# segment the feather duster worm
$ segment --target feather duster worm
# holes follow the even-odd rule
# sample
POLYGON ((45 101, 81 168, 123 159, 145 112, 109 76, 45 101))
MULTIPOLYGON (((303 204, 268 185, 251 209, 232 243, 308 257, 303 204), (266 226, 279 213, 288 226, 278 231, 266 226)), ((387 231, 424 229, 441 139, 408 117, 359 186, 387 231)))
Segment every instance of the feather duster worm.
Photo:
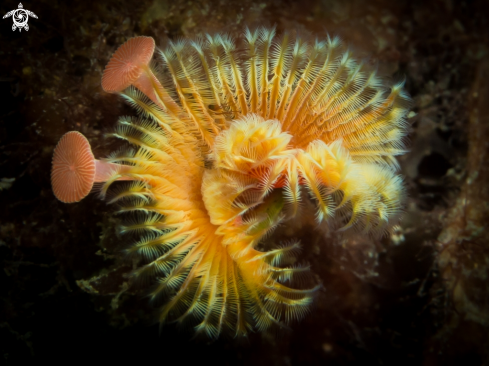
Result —
POLYGON ((163 298, 159 321, 191 322, 197 331, 216 338, 225 327, 240 335, 302 317, 307 311, 317 288, 296 289, 292 280, 309 268, 283 265, 300 249, 298 242, 268 251, 259 250, 258 243, 272 230, 298 213, 306 192, 315 203, 317 223, 328 221, 374 234, 382 234, 399 212, 404 194, 401 178, 395 172, 397 168, 395 156, 405 152, 402 140, 406 133, 406 116, 411 102, 400 83, 387 90, 379 78, 354 59, 337 38, 311 41, 285 34, 278 38, 273 30, 260 28, 235 39, 227 35, 206 36, 200 39, 171 42, 165 50, 157 50, 159 66, 149 64, 148 49, 154 47, 154 41, 147 37, 132 38, 119 48, 105 70, 102 85, 106 91, 117 92, 133 83, 120 95, 143 116, 139 119, 121 117, 115 136, 127 141, 137 148, 111 155, 107 162, 124 166, 104 183, 102 193, 121 205, 120 212, 133 213, 133 221, 123 228, 123 232, 135 232, 138 238, 126 251, 140 263, 134 274, 135 280, 156 284, 151 291, 151 299, 163 298), (129 185, 108 190, 120 178, 131 181, 129 185))

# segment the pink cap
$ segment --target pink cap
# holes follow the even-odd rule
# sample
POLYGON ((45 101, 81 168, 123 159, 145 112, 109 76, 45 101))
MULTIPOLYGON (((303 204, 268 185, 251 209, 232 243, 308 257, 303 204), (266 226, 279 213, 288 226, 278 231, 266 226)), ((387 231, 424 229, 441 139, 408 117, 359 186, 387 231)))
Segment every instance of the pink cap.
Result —
POLYGON ((155 40, 151 37, 147 37, 141 36, 132 38, 127 41, 118 48, 105 68, 102 79, 102 88, 107 92, 119 92, 125 89, 135 82, 141 75, 143 71, 143 67, 148 65, 153 55, 155 47, 155 40))
POLYGON ((88 195, 92 188, 94 182, 96 170, 94 156, 88 141, 80 132, 72 131, 67 133, 61 138, 56 147, 53 154, 51 178, 52 188, 55 195, 60 201, 67 203, 78 202, 88 195))

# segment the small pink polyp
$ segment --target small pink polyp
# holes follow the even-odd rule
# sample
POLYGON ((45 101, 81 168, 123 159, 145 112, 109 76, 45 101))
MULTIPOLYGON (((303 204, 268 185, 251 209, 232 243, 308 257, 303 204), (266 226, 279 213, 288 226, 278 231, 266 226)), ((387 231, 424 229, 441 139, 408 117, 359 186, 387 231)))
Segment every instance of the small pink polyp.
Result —
POLYGON ((88 141, 80 132, 72 131, 65 134, 58 143, 54 151, 52 163, 51 181, 54 194, 61 201, 67 203, 77 202, 81 200, 89 194, 95 182, 104 182, 108 180, 116 174, 123 175, 116 180, 132 180, 132 178, 123 176, 129 171, 130 167, 125 165, 111 163, 95 159, 88 141))
POLYGON ((121 92, 132 85, 138 89, 143 93, 152 101, 163 109, 170 109, 173 113, 178 108, 169 96, 151 70, 149 64, 152 58, 155 47, 154 38, 141 36, 132 38, 119 47, 110 60, 105 69, 102 79, 102 87, 106 92, 113 93, 121 92))

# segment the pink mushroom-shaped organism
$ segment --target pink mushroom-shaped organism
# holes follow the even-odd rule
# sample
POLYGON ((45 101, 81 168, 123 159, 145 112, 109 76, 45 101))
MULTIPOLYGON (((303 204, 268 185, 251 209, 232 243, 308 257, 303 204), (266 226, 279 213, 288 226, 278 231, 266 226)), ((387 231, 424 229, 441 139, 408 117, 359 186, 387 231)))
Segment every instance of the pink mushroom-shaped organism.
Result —
MULTIPOLYGON (((89 194, 95 182, 105 182, 114 176, 115 172, 122 174, 128 170, 128 166, 118 164, 110 163, 95 159, 88 141, 81 133, 75 131, 71 131, 62 136, 54 151, 52 163, 51 181, 54 194, 61 201, 67 203, 77 202, 81 200, 89 194)), ((128 177, 121 177, 117 180, 132 180, 128 177)))
POLYGON ((164 89, 161 84, 150 69, 149 64, 153 56, 155 45, 155 40, 151 37, 140 36, 132 38, 119 47, 110 60, 105 69, 102 78, 102 87, 106 92, 113 93, 121 92, 125 89, 132 85, 137 88, 156 104, 166 110, 168 109, 173 113, 178 112, 179 108, 164 89))

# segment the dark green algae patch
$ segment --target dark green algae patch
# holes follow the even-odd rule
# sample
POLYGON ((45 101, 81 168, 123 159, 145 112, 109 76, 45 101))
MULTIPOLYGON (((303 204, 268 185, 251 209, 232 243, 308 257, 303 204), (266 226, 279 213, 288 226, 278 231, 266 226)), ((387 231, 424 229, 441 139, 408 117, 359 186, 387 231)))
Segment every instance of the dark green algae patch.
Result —
MULTIPOLYGON (((29 20, 30 31, 11 32, 11 18, 0 21, 0 95, 3 107, 0 116, 0 248, 1 270, 0 359, 8 365, 50 360, 55 363, 70 357, 78 360, 145 361, 191 363, 278 365, 287 364, 373 364, 477 365, 488 363, 489 255, 487 169, 485 165, 489 135, 487 116, 487 65, 489 25, 484 18, 484 1, 463 2, 379 1, 200 1, 144 1, 81 3, 46 1, 22 3, 39 17, 29 20), (118 233, 119 218, 112 213, 116 210, 93 194, 77 204, 63 204, 55 199, 50 188, 51 155, 58 140, 66 131, 78 130, 87 136, 97 157, 106 155, 121 145, 108 137, 119 116, 136 114, 116 96, 104 93, 99 85, 103 69, 113 51, 128 38, 137 35, 152 36, 161 47, 170 39, 195 36, 207 32, 240 32, 245 25, 276 25, 279 32, 294 30, 325 37, 325 30, 341 37, 367 62, 378 63, 380 72, 396 81, 405 78, 407 88, 415 102, 409 139, 410 153, 399 159, 409 193, 405 216, 390 237, 376 242, 357 234, 344 238, 333 232, 316 230, 312 215, 278 229, 269 242, 300 238, 303 248, 299 261, 310 263, 315 279, 323 285, 310 312, 301 322, 290 324, 290 329, 250 335, 245 341, 226 336, 212 343, 192 337, 192 332, 168 324, 159 329, 154 323, 154 310, 141 288, 128 287, 128 274, 133 266, 121 254, 130 242, 118 233)), ((0 7, 3 14, 18 7, 17 2, 5 1, 0 7)))

